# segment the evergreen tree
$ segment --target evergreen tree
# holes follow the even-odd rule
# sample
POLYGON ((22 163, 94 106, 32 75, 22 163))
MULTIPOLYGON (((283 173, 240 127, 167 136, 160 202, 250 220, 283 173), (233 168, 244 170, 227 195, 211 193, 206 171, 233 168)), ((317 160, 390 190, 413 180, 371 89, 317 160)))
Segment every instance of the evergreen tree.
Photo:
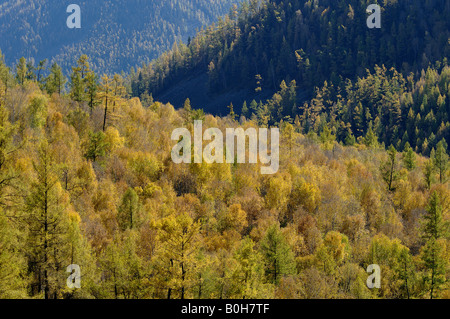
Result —
POLYGON ((427 185, 427 188, 430 189, 435 180, 434 171, 434 166, 432 161, 431 159, 427 161, 426 160, 425 166, 423 171, 426 185, 427 185))
POLYGON ((174 216, 170 216, 162 220, 159 226, 160 232, 160 240, 163 243, 158 256, 155 261, 156 278, 160 284, 162 289, 167 291, 166 297, 169 299, 176 298, 177 294, 180 299, 187 299, 191 290, 196 284, 199 272, 201 268, 196 257, 199 253, 200 248, 199 244, 200 236, 200 223, 195 221, 186 213, 182 212, 174 216))
POLYGON ((384 162, 382 164, 380 168, 383 179, 386 183, 390 192, 394 189, 394 184, 397 179, 398 179, 397 164, 397 152, 395 148, 391 145, 388 150, 388 159, 384 162))
POLYGON ((265 271, 268 281, 277 285, 283 276, 288 275, 295 274, 295 267, 294 256, 290 247, 283 236, 278 225, 275 224, 270 226, 266 234, 261 243, 261 251, 264 257, 265 263, 265 271))
POLYGON ((410 171, 414 169, 416 166, 416 155, 410 146, 409 142, 406 142, 404 149, 403 156, 403 163, 406 168, 410 171))
POLYGON ((448 264, 448 260, 446 258, 445 245, 442 239, 446 232, 445 225, 443 221, 442 208, 439 196, 437 192, 433 192, 429 201, 426 214, 424 216, 424 223, 422 227, 422 237, 425 241, 425 245, 422 249, 421 256, 425 269, 424 280, 429 288, 430 300, 438 296, 441 288, 446 281, 446 268, 448 264))
POLYGON ((23 57, 21 58, 20 58, 19 62, 16 67, 16 77, 17 81, 20 85, 24 85, 26 78, 28 70, 27 67, 26 59, 23 57))
POLYGON ((107 116, 108 112, 108 107, 113 99, 113 89, 112 82, 109 76, 105 75, 103 75, 99 88, 99 92, 98 96, 104 105, 104 107, 103 126, 102 127, 104 133, 106 129, 107 116))
POLYGON ((247 103, 248 102, 244 101, 241 112, 241 115, 247 118, 249 114, 249 110, 247 104, 247 103))
POLYGON ((141 222, 139 214, 140 207, 139 198, 135 191, 130 187, 125 193, 122 198, 122 200, 118 210, 118 221, 120 226, 123 230, 128 229, 134 229, 139 226, 141 222))
POLYGON ((100 157, 105 155, 109 144, 106 140, 106 134, 101 131, 95 133, 91 131, 90 133, 89 131, 89 141, 88 139, 85 155, 86 158, 91 160, 94 162, 100 157))
POLYGON ((28 278, 26 273, 27 267, 25 258, 21 253, 24 243, 20 241, 20 235, 18 230, 14 223, 9 220, 4 213, 4 210, 0 208, 0 299, 10 298, 13 299, 26 297, 26 290, 28 282, 28 278))
POLYGON ((36 176, 36 180, 32 182, 30 192, 26 199, 25 208, 25 220, 28 231, 28 237, 27 244, 29 259, 29 268, 33 276, 32 293, 35 294, 42 291, 45 299, 55 299, 59 297, 65 284, 60 272, 64 272, 68 264, 68 244, 67 231, 68 225, 67 202, 63 191, 59 183, 54 161, 49 146, 45 140, 39 147, 38 154, 38 160, 34 165, 34 169, 36 176))
POLYGON ((446 151, 446 149, 447 145, 445 139, 440 141, 437 145, 437 147, 434 155, 432 158, 435 169, 438 171, 439 175, 439 181, 441 184, 445 181, 446 177, 446 172, 447 174, 449 163, 448 165, 449 157, 446 151))
POLYGON ((45 83, 45 88, 48 94, 50 95, 54 93, 58 93, 60 96, 64 90, 65 85, 67 81, 66 77, 63 74, 61 67, 56 63, 54 63, 51 68, 49 76, 46 78, 45 83))
POLYGON ((86 85, 86 91, 88 103, 90 109, 92 114, 94 108, 97 104, 98 80, 98 78, 94 72, 90 71, 91 72, 88 72, 85 79, 86 85))

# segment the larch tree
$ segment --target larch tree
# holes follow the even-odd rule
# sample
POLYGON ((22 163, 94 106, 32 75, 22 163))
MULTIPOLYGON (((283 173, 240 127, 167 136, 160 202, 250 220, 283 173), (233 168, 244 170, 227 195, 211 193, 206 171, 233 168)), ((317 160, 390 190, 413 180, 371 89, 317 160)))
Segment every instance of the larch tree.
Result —
POLYGON ((35 177, 31 184, 30 191, 25 200, 25 223, 28 232, 27 249, 29 268, 33 276, 32 294, 43 292, 44 299, 58 298, 65 283, 61 281, 61 273, 64 273, 68 265, 68 244, 67 231, 69 219, 67 209, 68 199, 59 183, 54 159, 47 141, 42 141, 38 149, 38 159, 33 165, 35 177))
POLYGON ((10 68, 5 64, 4 57, 1 52, 1 49, 0 51, 0 106, 4 105, 6 101, 6 95, 7 97, 8 90, 12 85, 14 82, 14 77, 11 73, 10 68))
POLYGON ((24 243, 20 241, 20 234, 17 225, 7 217, 3 209, 0 207, 0 299, 10 298, 12 299, 19 298, 23 298, 27 297, 26 290, 28 284, 27 267, 26 261, 24 257, 21 253, 24 243))
POLYGON ((104 106, 103 127, 102 125, 103 132, 105 132, 107 119, 108 109, 109 104, 112 102, 113 98, 113 85, 112 81, 108 75, 103 75, 100 83, 98 97, 103 104, 104 106))
POLYGON ((97 104, 98 83, 98 78, 96 74, 92 71, 89 71, 86 75, 85 79, 87 99, 91 114, 91 116, 94 108, 97 104))
POLYGON ((53 63, 51 67, 49 76, 46 78, 45 83, 45 88, 48 94, 58 93, 60 96, 64 90, 65 85, 67 81, 67 80, 62 71, 62 69, 57 63, 53 63))
POLYGON ((449 162, 449 157, 446 151, 447 145, 447 144, 443 138, 437 145, 435 153, 432 159, 433 161, 434 166, 437 171, 439 175, 439 181, 441 184, 445 182, 446 176, 447 170, 448 172, 449 162))
POLYGON ((87 93, 87 81, 91 76, 92 71, 90 69, 89 58, 85 55, 81 55, 77 62, 77 66, 72 67, 72 72, 70 77, 71 81, 70 86, 71 90, 70 91, 70 97, 75 101, 80 102, 87 101, 88 98, 87 93))
POLYGON ((5 203, 6 198, 10 196, 9 192, 6 192, 6 188, 12 185, 16 181, 19 176, 18 172, 12 168, 12 164, 14 160, 14 153, 19 149, 14 144, 13 140, 14 136, 17 131, 17 126, 11 124, 8 119, 9 113, 5 107, 0 106, 0 206, 6 206, 6 201, 5 203))
POLYGON ((421 251, 421 257, 425 270, 424 277, 424 281, 428 286, 430 299, 438 297, 441 289, 446 281, 446 269, 448 265, 448 261, 446 257, 445 244, 446 226, 443 220, 443 214, 439 196, 437 192, 433 192, 429 200, 426 213, 423 217, 424 222, 422 228, 422 237, 425 241, 425 244, 421 251))
POLYGON ((100 258, 100 262, 103 272, 103 280, 102 284, 106 293, 106 298, 125 299, 133 299, 142 298, 146 292, 146 288, 144 285, 144 280, 145 272, 143 260, 138 254, 137 237, 137 233, 132 230, 127 230, 123 235, 117 234, 114 239, 105 250, 100 258))
POLYGON ((267 280, 271 283, 278 284, 281 278, 286 275, 296 274, 294 256, 291 248, 284 237, 278 225, 275 224, 270 226, 260 244, 260 248, 265 262, 265 271, 267 280))
POLYGON ((248 237, 241 241, 240 245, 234 254, 234 258, 237 262, 236 266, 233 270, 231 278, 232 281, 233 293, 237 298, 244 299, 248 299, 263 298, 267 297, 269 288, 264 282, 264 264, 260 261, 263 259, 260 252, 255 249, 255 243, 248 237))
POLYGON ((159 237, 162 244, 159 253, 159 257, 154 259, 157 261, 155 266, 157 273, 158 281, 163 283, 163 287, 167 292, 167 299, 171 299, 177 296, 181 299, 189 298, 190 292, 197 283, 198 274, 197 273, 201 267, 198 264, 198 259, 196 258, 199 253, 200 247, 200 223, 195 221, 186 213, 183 212, 176 215, 172 215, 162 220, 159 227, 160 231, 159 237))
POLYGON ((141 209, 138 195, 136 193, 132 188, 129 188, 124 194, 120 205, 118 209, 118 221, 119 225, 123 230, 128 229, 134 229, 140 225, 142 221, 140 215, 140 209, 141 209))
POLYGON ((412 171, 416 166, 416 155, 410 145, 409 142, 406 142, 404 149, 403 156, 403 165, 409 170, 407 171, 412 171))
POLYGON ((19 62, 16 67, 16 78, 19 84, 23 86, 25 82, 28 70, 27 67, 26 59, 23 57, 21 58, 20 58, 19 62))
POLYGON ((394 189, 394 184, 397 179, 398 179, 397 164, 397 152, 393 145, 391 145, 388 150, 388 159, 384 162, 382 164, 380 168, 383 179, 386 183, 388 187, 388 190, 391 191, 394 189))

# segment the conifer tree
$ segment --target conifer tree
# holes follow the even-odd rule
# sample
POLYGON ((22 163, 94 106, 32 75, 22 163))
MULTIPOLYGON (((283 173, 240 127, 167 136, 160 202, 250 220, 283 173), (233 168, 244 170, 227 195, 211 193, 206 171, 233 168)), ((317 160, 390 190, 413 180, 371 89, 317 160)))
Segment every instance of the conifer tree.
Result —
POLYGON ((438 171, 439 175, 439 181, 441 184, 446 181, 445 180, 449 165, 449 157, 446 151, 447 143, 446 145, 445 139, 442 139, 437 145, 437 147, 434 155, 432 158, 435 169, 438 171))
POLYGON ((388 187, 389 191, 392 191, 394 188, 394 183, 397 179, 398 178, 397 165, 397 152, 395 148, 391 145, 388 150, 388 159, 383 163, 382 164, 380 169, 381 169, 382 176, 388 187))
POLYGON ((439 196, 437 192, 433 192, 429 200, 428 206, 424 217, 424 222, 422 228, 422 237, 425 241, 425 244, 421 252, 421 256, 425 269, 424 280, 428 287, 430 299, 432 299, 439 296, 441 288, 446 281, 446 268, 448 265, 448 261, 446 257, 445 246, 443 237, 446 235, 446 227, 443 220, 442 209, 439 196))
POLYGON ((25 82, 28 70, 26 60, 23 56, 22 58, 20 58, 19 62, 16 67, 16 78, 18 83, 23 86, 25 82))
POLYGON ((134 229, 139 226, 141 222, 139 214, 140 207, 139 198, 135 191, 131 188, 129 188, 122 197, 122 201, 119 207, 118 213, 119 213, 118 217, 118 221, 120 226, 123 230, 128 229, 134 229))
POLYGON ((274 284, 278 284, 281 278, 285 275, 295 274, 295 265, 293 252, 283 236, 278 225, 275 224, 270 226, 266 234, 261 243, 261 251, 264 257, 265 263, 265 271, 268 281, 274 284))
POLYGON ((416 155, 410 146, 409 142, 406 142, 404 149, 403 156, 403 163, 406 168, 410 171, 414 169, 416 166, 416 155))
POLYGON ((113 99, 113 90, 112 81, 109 76, 105 74, 102 78, 100 83, 99 92, 98 96, 104 105, 104 107, 103 126, 102 127, 104 133, 106 129, 107 116, 108 112, 108 107, 113 99))
POLYGON ((58 93, 60 96, 64 90, 65 85, 67 81, 66 77, 63 74, 61 67, 56 63, 54 63, 51 67, 49 76, 46 78, 45 83, 45 90, 46 88, 48 94, 58 93))
POLYGON ((32 182, 30 192, 26 199, 25 206, 25 220, 28 231, 28 239, 27 244, 29 259, 28 264, 33 276, 32 293, 42 292, 45 299, 58 298, 65 283, 62 279, 61 272, 64 273, 69 261, 68 258, 68 240, 66 231, 68 226, 67 199, 59 183, 54 161, 48 144, 45 140, 39 145, 38 155, 38 159, 34 164, 34 169, 36 176, 36 180, 32 182))
POLYGON ((170 216, 162 220, 159 227, 160 231, 160 239, 163 244, 157 258, 155 267, 158 280, 167 292, 166 297, 170 299, 178 297, 185 300, 189 296, 191 289, 195 286, 200 268, 197 258, 200 248, 199 243, 200 237, 200 223, 195 221, 186 213, 182 212, 174 216, 170 216))
POLYGON ((20 253, 23 249, 23 243, 20 242, 20 235, 18 230, 14 223, 5 216, 3 208, 0 208, 0 299, 11 298, 13 299, 26 297, 26 290, 28 282, 28 278, 26 273, 27 267, 25 257, 20 253))

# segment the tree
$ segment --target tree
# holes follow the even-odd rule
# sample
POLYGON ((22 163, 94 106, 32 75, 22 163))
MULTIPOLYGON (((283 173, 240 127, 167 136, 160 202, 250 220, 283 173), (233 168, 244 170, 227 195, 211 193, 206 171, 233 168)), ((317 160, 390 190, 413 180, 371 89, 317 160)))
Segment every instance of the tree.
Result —
POLYGON ((33 128, 42 128, 45 124, 47 119, 48 109, 48 98, 44 95, 39 93, 35 93, 30 100, 30 104, 28 110, 30 117, 30 126, 33 128))
POLYGON ((243 299, 267 298, 269 287, 263 283, 264 281, 264 266, 261 262, 262 258, 261 254, 255 248, 255 243, 248 237, 241 241, 240 245, 235 252, 233 257, 237 262, 236 268, 234 268, 231 277, 233 285, 233 292, 235 297, 243 299))
POLYGON ((322 245, 317 249, 316 256, 317 262, 320 268, 327 274, 334 274, 336 268, 342 265, 349 258, 351 250, 350 244, 347 236, 338 232, 332 231, 327 233, 324 240, 322 245))
POLYGON ((403 163, 406 168, 410 171, 414 169, 416 166, 416 155, 413 150, 410 146, 409 142, 406 142, 404 149, 403 156, 403 163))
POLYGON ((98 79, 97 75, 92 71, 87 73, 85 80, 86 84, 87 97, 88 103, 91 113, 92 114, 94 108, 97 103, 96 97, 97 99, 98 86, 98 82, 97 84, 98 79))
POLYGON ((13 299, 26 297, 26 289, 28 282, 26 271, 26 261, 24 257, 20 252, 22 251, 24 243, 20 242, 20 234, 16 226, 6 216, 3 209, 0 208, 0 299, 10 298, 13 299))
POLYGON ((140 208, 139 198, 135 191, 130 187, 125 193, 122 198, 122 200, 118 210, 118 221, 120 226, 122 230, 129 229, 134 229, 139 226, 141 222, 139 214, 140 208))
POLYGON ((394 182, 398 179, 397 164, 397 152, 393 145, 391 145, 388 150, 388 159, 384 162, 382 164, 380 168, 383 179, 387 184, 390 192, 394 189, 394 182))
POLYGON ((73 68, 73 72, 70 77, 71 80, 70 85, 70 98, 76 102, 80 102, 85 101, 85 89, 84 82, 79 71, 75 68, 73 68))
POLYGON ((87 79, 92 79, 92 71, 90 70, 90 66, 88 61, 88 57, 85 55, 81 55, 77 62, 77 67, 72 67, 71 82, 70 87, 71 85, 70 97, 75 101, 80 102, 87 101, 87 79))
POLYGON ((104 156, 109 145, 106 141, 106 134, 101 131, 95 133, 91 131, 90 133, 89 131, 89 139, 87 143, 87 149, 85 153, 85 157, 88 159, 92 160, 94 163, 98 158, 99 157, 104 156))
POLYGON ((375 147, 375 149, 378 145, 378 139, 372 128, 372 124, 370 123, 369 122, 369 127, 363 140, 363 143, 368 147, 375 147))
POLYGON ((47 62, 47 59, 45 59, 40 61, 38 66, 36 67, 36 71, 38 72, 36 76, 36 80, 40 85, 41 83, 41 77, 42 73, 45 69, 45 66, 47 62))
POLYGON ((58 93, 60 95, 64 90, 67 79, 64 75, 62 71, 62 68, 56 63, 54 63, 51 67, 49 76, 45 79, 45 88, 48 94, 58 93))
POLYGON ((7 191, 8 187, 12 187, 19 176, 19 172, 13 169, 14 154, 19 148, 14 142, 14 137, 17 131, 17 126, 10 123, 8 119, 9 115, 8 111, 4 106, 0 106, 0 206, 6 207, 7 203, 7 198, 12 195, 7 191))
POLYGON ((40 145, 38 151, 38 159, 33 165, 36 178, 31 184, 31 189, 25 201, 25 220, 28 231, 27 245, 29 258, 28 263, 33 276, 32 292, 36 293, 42 289, 45 299, 56 298, 60 295, 62 289, 65 285, 60 274, 68 265, 68 240, 66 231, 68 227, 67 198, 59 183, 54 160, 47 142, 43 141, 40 145))
POLYGON ((113 113, 115 110, 116 104, 118 100, 126 96, 127 94, 126 89, 124 85, 124 81, 123 77, 117 74, 115 74, 113 78, 112 83, 113 89, 112 87, 113 93, 113 113))
POLYGON ((200 249, 200 223, 194 221, 186 212, 181 212, 175 216, 173 215, 163 219, 159 224, 159 236, 162 244, 159 253, 155 260, 156 276, 162 288, 167 290, 167 299, 172 299, 177 292, 180 299, 184 299, 188 297, 191 290, 196 284, 198 277, 198 273, 201 268, 198 262, 197 256, 200 249))
POLYGON ((439 175, 439 180, 441 184, 444 182, 449 165, 448 166, 449 157, 446 151, 447 145, 445 141, 445 139, 442 139, 437 145, 436 151, 434 156, 432 158, 434 167, 438 171, 439 175))
POLYGON ((231 229, 240 232, 248 225, 247 218, 247 213, 242 209, 240 204, 233 204, 226 210, 221 219, 222 229, 224 230, 231 229))
POLYGON ((113 100, 113 88, 111 79, 107 75, 103 75, 102 79, 100 84, 98 97, 103 102, 104 106, 103 129, 103 133, 106 129, 106 123, 107 119, 108 107, 109 103, 113 100))
POLYGON ((234 111, 234 107, 232 102, 228 107, 229 111, 229 117, 233 120, 235 120, 236 116, 236 113, 234 111))
POLYGON ((4 59, 4 57, 0 49, 0 107, 4 105, 8 91, 9 87, 11 87, 14 81, 14 77, 11 73, 10 68, 6 66, 4 59))
POLYGON ((425 166, 423 170, 425 181, 428 189, 430 189, 432 184, 435 180, 435 176, 434 169, 433 161, 431 159, 427 161, 426 160, 425 166))
POLYGON ((295 265, 293 252, 283 236, 279 227, 277 224, 270 226, 261 242, 261 252, 264 258, 265 264, 265 271, 267 280, 274 284, 278 284, 281 278, 286 275, 295 274, 295 265))
POLYGON ((405 246, 405 249, 402 249, 399 258, 399 263, 397 268, 395 269, 398 274, 398 276, 401 281, 400 289, 403 291, 403 295, 408 299, 412 297, 414 292, 412 288, 414 283, 416 279, 416 271, 414 265, 413 260, 409 251, 405 246))
POLYGON ((16 67, 16 78, 19 84, 23 86, 25 82, 27 73, 28 72, 26 60, 23 56, 22 58, 20 58, 19 62, 16 67))
POLYGON ((247 117, 249 116, 249 110, 247 104, 247 103, 245 100, 242 107, 241 114, 242 116, 247 117))
POLYGON ((127 230, 122 236, 116 235, 113 241, 105 250, 100 259, 100 263, 102 266, 104 280, 103 285, 103 292, 107 293, 106 297, 118 299, 120 297, 127 299, 132 299, 143 298, 147 294, 144 278, 146 274, 144 266, 143 258, 138 255, 138 235, 135 231, 127 230))
POLYGON ((430 198, 427 208, 426 213, 423 218, 424 222, 422 228, 422 237, 426 242, 421 252, 421 258, 425 267, 424 282, 429 286, 430 300, 438 296, 441 288, 446 281, 446 268, 448 264, 448 261, 445 255, 445 245, 442 239, 446 232, 442 214, 442 208, 439 196, 437 192, 433 192, 430 198))

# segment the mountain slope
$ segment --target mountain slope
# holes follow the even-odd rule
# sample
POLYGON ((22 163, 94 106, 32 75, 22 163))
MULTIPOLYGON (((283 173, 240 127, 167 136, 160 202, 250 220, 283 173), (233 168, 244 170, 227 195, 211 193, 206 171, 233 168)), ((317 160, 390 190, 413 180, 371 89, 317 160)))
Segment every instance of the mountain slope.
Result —
POLYGON ((8 0, 0 4, 0 48, 6 57, 8 65, 16 62, 20 57, 33 58, 37 61, 46 58, 53 59, 62 65, 67 70, 79 55, 86 54, 91 58, 94 69, 104 72, 115 72, 128 71, 131 67, 147 63, 171 47, 176 40, 185 40, 203 26, 212 23, 218 16, 226 14, 236 0, 171 0, 163 1, 119 0, 111 1, 93 0, 76 2, 81 8, 82 29, 69 29, 66 25, 66 19, 70 14, 66 12, 66 7, 74 1, 62 0, 34 0, 24 1, 8 0))
POLYGON ((368 1, 356 0, 345 1, 327 0, 258 1, 254 0, 244 4, 225 19, 203 31, 186 46, 178 47, 138 71, 134 77, 133 92, 137 97, 146 92, 152 93, 155 98, 173 102, 179 107, 181 98, 169 92, 176 92, 179 84, 184 85, 194 73, 207 80, 203 84, 209 89, 199 97, 198 85, 192 85, 190 91, 185 92, 185 97, 194 97, 193 104, 218 113, 224 113, 226 104, 219 106, 212 104, 217 96, 230 95, 229 101, 236 105, 235 92, 246 89, 248 101, 264 93, 270 95, 277 91, 281 82, 295 79, 298 87, 311 93, 313 88, 322 85, 325 80, 337 84, 346 78, 354 79, 358 76, 365 76, 365 69, 372 69, 377 65, 396 68, 404 74, 419 72, 430 64, 450 55, 450 2, 443 0, 418 1, 414 0, 394 1, 384 1, 382 7, 382 29, 369 29, 366 24, 368 1))

